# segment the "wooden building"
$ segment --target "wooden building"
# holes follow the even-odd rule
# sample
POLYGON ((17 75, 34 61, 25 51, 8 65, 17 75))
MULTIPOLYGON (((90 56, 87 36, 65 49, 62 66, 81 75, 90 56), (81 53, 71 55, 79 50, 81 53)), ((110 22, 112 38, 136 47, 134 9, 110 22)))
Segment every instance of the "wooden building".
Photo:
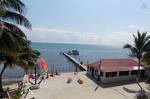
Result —
MULTIPOLYGON (((135 80, 138 72, 138 62, 135 61, 131 59, 104 59, 100 60, 96 62, 92 63, 88 65, 88 69, 87 70, 89 74, 93 77, 94 77, 104 83, 118 82, 122 81, 135 80)), ((140 69, 141 72, 140 77, 143 78, 145 77, 145 69, 141 64, 140 69)))

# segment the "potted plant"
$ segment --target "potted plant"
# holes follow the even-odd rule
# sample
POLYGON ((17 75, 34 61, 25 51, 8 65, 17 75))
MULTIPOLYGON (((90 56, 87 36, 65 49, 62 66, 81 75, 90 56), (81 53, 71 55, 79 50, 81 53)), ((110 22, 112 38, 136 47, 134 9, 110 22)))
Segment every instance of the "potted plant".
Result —
POLYGON ((68 84, 71 83, 73 79, 72 78, 68 78, 67 81, 68 84))
POLYGON ((82 79, 78 79, 78 81, 76 81, 80 84, 83 84, 83 80, 82 79))

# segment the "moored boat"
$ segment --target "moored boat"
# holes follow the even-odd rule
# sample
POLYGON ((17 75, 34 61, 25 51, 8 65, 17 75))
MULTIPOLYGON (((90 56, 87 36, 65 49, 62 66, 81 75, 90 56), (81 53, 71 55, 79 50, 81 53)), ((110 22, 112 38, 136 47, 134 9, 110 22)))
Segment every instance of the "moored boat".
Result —
POLYGON ((79 51, 75 49, 68 51, 68 54, 71 55, 79 55, 79 51))

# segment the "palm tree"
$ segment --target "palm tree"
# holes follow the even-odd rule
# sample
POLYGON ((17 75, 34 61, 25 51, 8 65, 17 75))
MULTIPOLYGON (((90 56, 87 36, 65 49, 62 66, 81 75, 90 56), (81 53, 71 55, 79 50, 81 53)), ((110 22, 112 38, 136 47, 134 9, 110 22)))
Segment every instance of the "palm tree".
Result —
POLYGON ((146 52, 143 56, 142 61, 145 65, 149 67, 150 65, 150 51, 146 52))
POLYGON ((31 49, 33 48, 28 47, 24 49, 19 55, 18 59, 15 63, 19 66, 21 66, 21 69, 22 67, 25 71, 25 73, 28 73, 28 70, 33 69, 33 67, 38 65, 37 62, 39 58, 39 57, 41 54, 39 51, 35 50, 31 49))
POLYGON ((25 5, 22 1, 21 3, 21 0, 0 0, 0 15, 1 19, 0 20, 4 20, 8 21, 9 19, 9 23, 11 21, 13 21, 13 25, 15 23, 21 25, 22 25, 28 28, 31 28, 31 24, 23 15, 25 9, 25 5))
POLYGON ((142 91, 142 88, 139 83, 140 76, 141 72, 140 74, 140 69, 141 63, 143 56, 147 55, 146 54, 150 49, 150 35, 147 35, 147 32, 140 33, 138 30, 137 35, 133 35, 134 40, 134 44, 132 45, 128 44, 124 45, 124 48, 126 48, 130 50, 132 55, 130 56, 133 56, 137 58, 138 60, 138 70, 137 79, 137 83, 141 89, 142 91))
POLYGON ((24 11, 25 6, 26 5, 19 0, 0 0, 1 4, 0 4, 2 7, 9 8, 13 9, 21 13, 24 11))
MULTIPOLYGON (((21 0, 0 0, 0 57, 2 57, 6 60, 5 61, 4 65, 0 73, 0 92, 3 92, 2 85, 2 76, 5 70, 8 66, 13 66, 13 64, 17 64, 19 63, 18 61, 20 54, 21 53, 23 52, 25 48, 29 46, 29 44, 27 38, 24 33, 18 26, 19 25, 21 25, 27 28, 27 29, 31 29, 31 23, 25 18, 23 14, 24 12, 25 7, 24 3, 21 2, 21 0)), ((2 64, 1 62, 0 64, 2 64)))

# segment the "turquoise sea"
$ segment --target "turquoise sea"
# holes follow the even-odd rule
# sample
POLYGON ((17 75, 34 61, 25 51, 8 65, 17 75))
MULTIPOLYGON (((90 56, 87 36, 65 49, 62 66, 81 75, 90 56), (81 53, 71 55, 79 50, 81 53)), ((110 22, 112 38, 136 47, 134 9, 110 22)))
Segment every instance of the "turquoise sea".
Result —
MULTIPOLYGON (((61 52, 66 51, 73 49, 75 49, 79 50, 80 54, 79 56, 73 56, 78 60, 83 61, 85 64, 90 63, 96 61, 100 59, 109 58, 128 58, 128 51, 123 49, 123 48, 108 46, 94 45, 90 45, 74 44, 70 44, 52 43, 32 43, 32 47, 35 49, 39 50, 42 54, 42 55, 46 61, 49 68, 49 72, 53 71, 66 72, 71 72, 75 70, 75 65, 67 59, 62 55, 58 54, 61 52)), ((15 67, 17 68, 9 68, 5 71, 4 76, 6 78, 18 78, 23 76, 24 74, 23 70, 19 68, 15 67)))

